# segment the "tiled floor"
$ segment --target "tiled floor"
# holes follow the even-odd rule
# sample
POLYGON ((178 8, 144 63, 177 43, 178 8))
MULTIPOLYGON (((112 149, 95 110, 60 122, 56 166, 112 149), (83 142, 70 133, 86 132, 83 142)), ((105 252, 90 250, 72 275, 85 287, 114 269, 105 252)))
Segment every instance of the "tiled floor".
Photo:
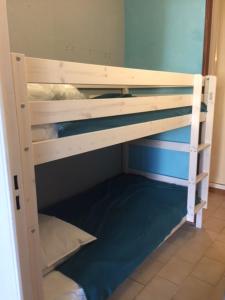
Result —
POLYGON ((109 300, 225 300, 225 192, 217 192, 213 189, 210 193, 208 210, 204 212, 204 222, 203 229, 199 230, 191 225, 186 224, 180 229, 166 242, 161 247, 145 260, 145 261, 117 290, 109 300))

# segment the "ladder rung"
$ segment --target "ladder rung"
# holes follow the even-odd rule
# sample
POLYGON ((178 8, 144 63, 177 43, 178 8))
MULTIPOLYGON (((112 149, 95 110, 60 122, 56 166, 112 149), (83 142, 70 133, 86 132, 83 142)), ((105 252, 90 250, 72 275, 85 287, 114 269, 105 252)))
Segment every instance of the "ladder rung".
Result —
POLYGON ((209 173, 203 173, 199 174, 196 178, 196 184, 200 182, 209 175, 207 174, 209 173))
POLYGON ((200 203, 195 206, 195 214, 197 214, 204 206, 205 208, 206 202, 206 201, 201 201, 200 203))
POLYGON ((198 152, 200 152, 208 148, 209 146, 210 148, 210 144, 200 144, 198 147, 198 152))

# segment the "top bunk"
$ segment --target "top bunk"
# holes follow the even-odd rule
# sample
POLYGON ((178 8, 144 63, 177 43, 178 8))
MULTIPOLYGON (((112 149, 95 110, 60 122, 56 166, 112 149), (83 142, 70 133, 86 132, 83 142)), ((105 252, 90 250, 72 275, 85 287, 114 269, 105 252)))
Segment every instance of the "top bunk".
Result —
POLYGON ((162 132, 187 126, 192 123, 193 113, 197 114, 197 122, 206 121, 206 108, 201 107, 204 78, 200 75, 155 71, 142 70, 107 66, 95 65, 26 57, 20 54, 12 53, 12 62, 16 101, 22 142, 27 150, 31 147, 34 165, 42 164, 47 162, 138 139, 162 132), (35 84, 46 86, 50 84, 64 86, 69 84, 82 90, 113 90, 120 91, 114 99, 114 94, 101 97, 89 98, 84 96, 73 98, 67 97, 63 100, 43 98, 32 100, 29 96, 29 86, 35 84), (43 129, 47 126, 48 130, 57 129, 57 133, 40 140, 32 139, 32 130, 43 129), (173 87, 173 95, 160 95, 149 94, 149 89, 161 88, 173 87), (177 94, 174 88, 190 88, 190 93, 177 94), (129 88, 138 93, 134 96, 129 94, 129 88))

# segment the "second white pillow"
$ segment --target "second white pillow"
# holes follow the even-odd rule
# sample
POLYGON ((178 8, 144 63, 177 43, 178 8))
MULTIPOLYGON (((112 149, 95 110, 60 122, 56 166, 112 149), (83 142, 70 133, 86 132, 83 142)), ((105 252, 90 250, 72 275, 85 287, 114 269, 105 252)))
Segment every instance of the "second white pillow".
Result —
POLYGON ((65 261, 69 256, 77 251, 84 245, 85 245, 95 240, 97 238, 73 225, 63 221, 55 217, 39 214, 39 222, 40 240, 42 256, 43 270, 43 274, 46 274, 52 270, 61 263, 65 261))

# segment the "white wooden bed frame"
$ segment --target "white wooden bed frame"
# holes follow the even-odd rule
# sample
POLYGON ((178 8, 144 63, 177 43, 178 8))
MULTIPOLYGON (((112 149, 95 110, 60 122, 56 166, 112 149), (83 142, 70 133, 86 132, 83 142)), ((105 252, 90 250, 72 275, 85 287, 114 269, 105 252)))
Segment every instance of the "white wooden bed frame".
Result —
POLYGON ((202 224, 202 209, 207 207, 212 134, 213 125, 216 79, 212 76, 204 77, 197 75, 151 71, 102 66, 24 57, 24 55, 13 53, 11 58, 19 134, 22 172, 14 177, 17 193, 16 203, 19 219, 25 216, 29 249, 29 270, 32 286, 32 299, 42 300, 41 266, 39 255, 39 241, 36 190, 34 166, 55 160, 117 144, 126 143, 124 149, 124 171, 139 174, 162 181, 188 186, 187 212, 186 221, 194 222, 196 216, 196 226, 200 228, 202 224), (68 121, 120 115, 189 106, 193 107, 192 114, 109 129, 39 142, 32 142, 31 133, 31 126, 68 121), (171 87, 193 87, 193 95, 166 95, 137 97, 130 99, 123 98, 119 99, 44 101, 29 102, 27 98, 27 83, 70 83, 82 88, 117 88, 126 90, 130 88, 171 87), (130 141, 147 146, 189 152, 190 156, 189 179, 185 180, 154 174, 144 173, 129 169, 127 153, 130 141), (191 125, 191 143, 187 144, 146 140, 144 138, 150 135, 186 126, 191 125), (208 113, 201 113, 201 101, 206 101, 208 109, 208 113), (200 205, 195 206, 195 198, 197 188, 201 199, 200 205), (199 144, 200 130, 200 122, 202 122, 201 142, 199 144), (198 156, 201 152, 200 164, 198 169, 198 156))

